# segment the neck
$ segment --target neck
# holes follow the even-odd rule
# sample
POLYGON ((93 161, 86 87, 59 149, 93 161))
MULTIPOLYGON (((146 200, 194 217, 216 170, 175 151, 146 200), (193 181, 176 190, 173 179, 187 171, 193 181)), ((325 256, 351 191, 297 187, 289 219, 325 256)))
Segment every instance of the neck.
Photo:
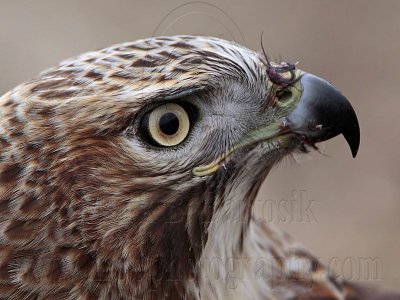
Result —
MULTIPOLYGON (((259 246, 260 243, 253 238, 251 233, 258 225, 252 222, 252 208, 259 189, 270 168, 259 169, 259 172, 251 172, 243 169, 233 174, 224 185, 224 191, 216 196, 215 207, 216 207, 208 229, 208 238, 200 259, 197 264, 196 271, 200 279, 200 283, 198 287, 198 293, 207 298, 222 298, 236 299, 247 298, 246 291, 251 286, 247 286, 241 279, 242 289, 236 289, 235 279, 254 275, 252 269, 246 269, 244 266, 249 258, 249 247, 252 255, 265 256, 265 248, 259 246), (243 272, 248 272, 248 275, 244 275, 243 272)), ((260 282, 265 285, 265 280, 260 282)))

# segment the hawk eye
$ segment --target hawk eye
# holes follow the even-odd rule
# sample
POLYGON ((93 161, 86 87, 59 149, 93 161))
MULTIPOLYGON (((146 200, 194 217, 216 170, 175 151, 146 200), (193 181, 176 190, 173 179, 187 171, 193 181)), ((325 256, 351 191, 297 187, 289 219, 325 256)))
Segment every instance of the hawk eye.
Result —
POLYGON ((172 147, 177 145, 184 141, 187 136, 188 136, 191 125, 191 118, 188 112, 189 110, 182 105, 175 103, 167 103, 169 104, 164 104, 157 107, 145 115, 141 122, 140 126, 143 134, 147 137, 149 141, 158 146, 172 147))

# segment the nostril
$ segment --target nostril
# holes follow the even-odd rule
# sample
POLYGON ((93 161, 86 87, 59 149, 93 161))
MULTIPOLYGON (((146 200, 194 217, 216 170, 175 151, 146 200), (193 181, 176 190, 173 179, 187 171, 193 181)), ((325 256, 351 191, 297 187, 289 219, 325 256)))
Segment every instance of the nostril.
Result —
POLYGON ((279 91, 276 96, 278 101, 281 103, 284 103, 290 100, 293 96, 292 92, 289 90, 281 90, 283 91, 279 91))

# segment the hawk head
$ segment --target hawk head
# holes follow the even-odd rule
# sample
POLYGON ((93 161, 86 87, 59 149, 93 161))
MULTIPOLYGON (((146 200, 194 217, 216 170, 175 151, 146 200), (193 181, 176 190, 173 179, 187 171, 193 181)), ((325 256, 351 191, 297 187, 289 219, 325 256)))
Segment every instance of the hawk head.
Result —
POLYGON ((76 57, 42 73, 39 77, 15 88, 0 99, 0 225, 1 275, 8 288, 0 290, 0 297, 20 298, 27 295, 56 296, 60 299, 71 299, 79 296, 108 297, 172 297, 199 294, 201 266, 200 262, 205 253, 217 251, 222 258, 243 251, 250 238, 251 208, 259 188, 270 169, 285 156, 315 148, 317 143, 343 133, 355 157, 359 143, 359 128, 355 112, 345 97, 328 82, 298 69, 290 63, 272 63, 264 56, 231 42, 209 37, 176 36, 155 38, 122 44, 76 57))

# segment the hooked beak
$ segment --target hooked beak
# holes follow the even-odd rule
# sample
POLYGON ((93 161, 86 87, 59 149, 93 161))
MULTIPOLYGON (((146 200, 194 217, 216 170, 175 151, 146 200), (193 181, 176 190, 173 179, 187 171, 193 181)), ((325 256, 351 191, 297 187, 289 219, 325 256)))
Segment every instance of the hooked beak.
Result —
POLYGON ((302 87, 302 94, 296 107, 286 118, 287 125, 292 132, 303 136, 311 143, 315 143, 327 140, 336 136, 342 133, 350 147, 353 157, 355 157, 359 148, 360 138, 360 130, 356 114, 349 101, 333 86, 328 82, 312 74, 304 73, 300 79, 300 83, 302 87))

